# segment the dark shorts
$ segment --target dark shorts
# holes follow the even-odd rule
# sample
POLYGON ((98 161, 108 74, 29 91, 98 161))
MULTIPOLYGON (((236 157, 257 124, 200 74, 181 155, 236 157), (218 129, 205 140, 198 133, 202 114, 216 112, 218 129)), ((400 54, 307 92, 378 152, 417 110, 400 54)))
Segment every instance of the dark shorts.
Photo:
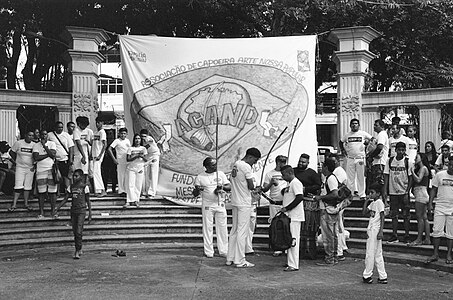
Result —
POLYGON ((64 177, 68 177, 69 169, 69 165, 68 161, 58 161, 58 167, 62 176, 64 177))
POLYGON ((400 210, 402 212, 402 216, 406 218, 410 217, 410 199, 408 194, 404 194, 406 195, 391 195, 389 196, 390 200, 390 217, 393 218, 397 218, 399 214, 400 210))

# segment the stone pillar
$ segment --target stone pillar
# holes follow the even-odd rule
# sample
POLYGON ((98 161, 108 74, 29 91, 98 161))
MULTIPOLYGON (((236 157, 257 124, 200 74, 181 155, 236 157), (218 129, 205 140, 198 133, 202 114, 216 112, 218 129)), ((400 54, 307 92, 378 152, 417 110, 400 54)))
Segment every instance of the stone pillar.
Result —
POLYGON ((338 84, 337 92, 339 104, 338 129, 339 138, 350 130, 349 124, 351 119, 356 118, 362 122, 362 94, 366 72, 369 62, 376 56, 369 49, 369 42, 382 35, 370 26, 361 26, 359 27, 337 28, 332 30, 329 39, 337 44, 338 51, 335 51, 333 58, 338 70, 337 84, 338 84))
POLYGON ((98 89, 97 85, 98 77, 98 65, 103 61, 104 57, 98 50, 99 44, 110 39, 108 35, 103 29, 92 28, 72 27, 68 26, 62 36, 67 42, 69 46, 66 57, 69 62, 69 70, 71 74, 70 79, 70 86, 72 86, 72 120, 79 116, 87 116, 90 120, 90 126, 94 125, 95 120, 99 106, 98 101, 98 89))

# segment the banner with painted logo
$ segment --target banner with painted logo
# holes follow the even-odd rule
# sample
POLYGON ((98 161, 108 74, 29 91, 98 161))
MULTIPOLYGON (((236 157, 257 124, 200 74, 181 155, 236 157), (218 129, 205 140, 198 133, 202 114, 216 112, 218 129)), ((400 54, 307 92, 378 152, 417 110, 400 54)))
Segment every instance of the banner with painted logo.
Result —
POLYGON ((316 168, 315 76, 315 54, 316 36, 302 36, 259 38, 221 39, 172 38, 152 36, 120 36, 124 104, 126 125, 129 130, 129 136, 143 128, 148 129, 153 138, 161 143, 160 172, 158 194, 178 199, 183 203, 199 205, 198 200, 192 197, 193 182, 197 174, 203 172, 202 162, 207 156, 218 157, 218 168, 228 174, 236 160, 243 158, 248 147, 257 147, 263 156, 253 168, 259 184, 265 159, 271 147, 284 129, 288 127, 277 143, 266 164, 265 173, 276 167, 274 160, 277 155, 290 155, 289 163, 295 167, 301 153, 306 153, 313 157, 309 166, 316 168), (290 140, 294 133, 294 138, 289 152, 290 140))

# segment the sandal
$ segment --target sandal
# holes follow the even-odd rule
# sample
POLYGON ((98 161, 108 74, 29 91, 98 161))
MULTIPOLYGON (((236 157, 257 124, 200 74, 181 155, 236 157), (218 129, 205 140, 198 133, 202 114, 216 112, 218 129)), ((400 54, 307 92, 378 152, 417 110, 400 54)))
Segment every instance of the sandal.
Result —
POLYGON ((31 208, 31 207, 27 205, 28 206, 24 206, 24 210, 25 209, 30 212, 34 210, 31 208))
POLYGON ((9 209, 8 207, 8 212, 14 212, 16 208, 17 207, 10 207, 9 209))
POLYGON ((433 257, 428 258, 425 262, 425 264, 427 264, 438 261, 438 257, 433 256, 433 257))
POLYGON ((287 267, 282 271, 289 272, 298 271, 300 270, 293 267, 287 266, 289 267, 287 267))
POLYGON ((453 259, 446 259, 446 264, 453 264, 453 259))

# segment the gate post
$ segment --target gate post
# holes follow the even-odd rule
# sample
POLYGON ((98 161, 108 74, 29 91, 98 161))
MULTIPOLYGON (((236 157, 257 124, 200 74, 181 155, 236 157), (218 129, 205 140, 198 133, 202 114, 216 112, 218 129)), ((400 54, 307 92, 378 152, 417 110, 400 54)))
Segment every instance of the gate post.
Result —
POLYGON ((70 47, 66 54, 69 61, 70 82, 69 84, 72 88, 72 120, 79 116, 85 116, 89 118, 91 127, 94 124, 99 106, 98 101, 98 65, 103 61, 104 57, 98 50, 99 44, 110 39, 108 35, 104 30, 95 28, 72 27, 68 26, 63 36, 67 40, 70 47))
POLYGON ((338 84, 337 93, 339 110, 338 123, 338 132, 340 138, 350 130, 349 124, 351 119, 356 118, 362 122, 362 93, 365 80, 366 72, 369 62, 376 56, 369 49, 369 43, 382 34, 369 26, 357 26, 359 27, 336 28, 331 30, 329 39, 336 43, 338 51, 335 50, 333 59, 337 67, 338 71, 337 86, 338 84))

